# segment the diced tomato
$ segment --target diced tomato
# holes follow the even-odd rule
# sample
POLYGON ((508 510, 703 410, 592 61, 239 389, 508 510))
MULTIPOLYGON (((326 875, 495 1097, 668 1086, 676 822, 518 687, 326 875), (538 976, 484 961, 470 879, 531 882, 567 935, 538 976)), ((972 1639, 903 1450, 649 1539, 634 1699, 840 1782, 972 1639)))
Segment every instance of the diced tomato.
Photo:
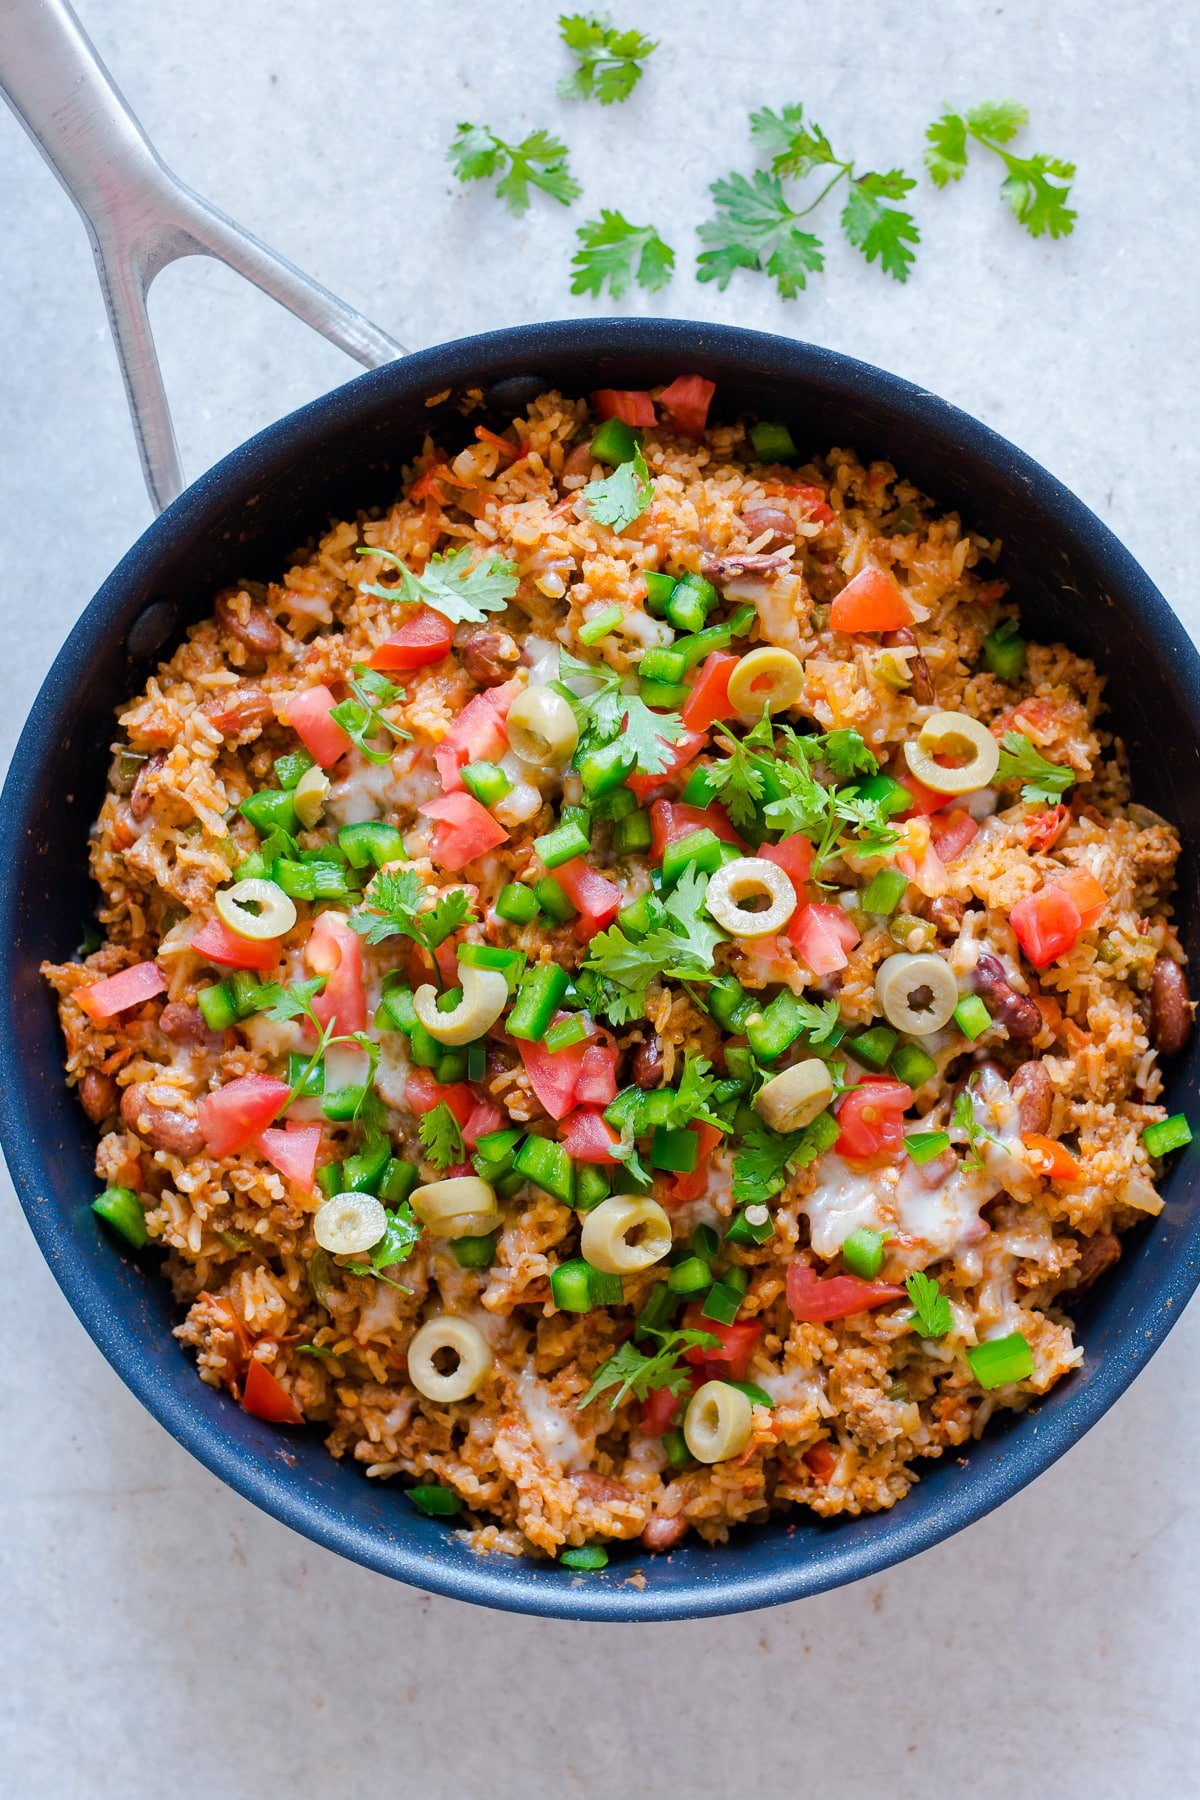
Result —
POLYGON ((405 1089, 405 1102, 415 1115, 422 1116, 444 1103, 462 1128, 466 1127, 478 1103, 470 1087, 464 1082, 441 1084, 425 1069, 412 1069, 408 1076, 405 1089))
POLYGON ((724 1135, 718 1128, 705 1121, 695 1121, 690 1128, 698 1138, 696 1165, 691 1172, 668 1175, 661 1180, 662 1203, 668 1208, 697 1200, 706 1192, 710 1177, 710 1158, 724 1135))
POLYGON ((1108 903, 1108 897, 1101 885, 1086 868, 1075 868, 1063 876, 1055 878, 1053 885, 1072 899, 1080 914, 1082 930, 1088 930, 1099 920, 1108 903))
POLYGON ((581 1103, 603 1107, 609 1105, 616 1098, 617 1088, 616 1079, 617 1051, 614 1045, 596 1042, 588 1044, 585 1048, 576 1085, 576 1099, 581 1103))
POLYGON ((930 839, 937 855, 943 865, 963 854, 978 834, 980 827, 965 808, 957 808, 941 817, 932 818, 930 826, 930 839))
POLYGON ((1035 968, 1042 969, 1069 952, 1074 946, 1083 927, 1082 915, 1069 891, 1061 882, 1044 888, 1037 893, 1019 901, 1011 909, 1010 922, 1025 955, 1035 968))
POLYGON ((287 702, 282 722, 294 729, 322 769, 332 766, 351 747, 351 738, 330 716, 336 701, 330 689, 323 684, 291 696, 287 702))
POLYGON ((827 501, 825 493, 821 488, 809 485, 786 485, 777 490, 785 496, 799 498, 805 506, 809 518, 820 523, 827 523, 835 517, 827 501))
POLYGON ((788 1266, 786 1281, 786 1297, 788 1306, 796 1320, 812 1323, 825 1323, 871 1309, 903 1297, 905 1289, 888 1283, 864 1281, 855 1276, 843 1274, 821 1280, 814 1268, 801 1261, 795 1261, 788 1266))
POLYGON ((1078 1183, 1084 1179, 1084 1171, 1078 1160, 1065 1146, 1043 1135, 1030 1133, 1023 1140, 1033 1171, 1043 1179, 1066 1183, 1078 1183))
POLYGON ((165 991, 167 984, 155 961, 147 961, 132 966, 96 982, 73 989, 71 996, 94 1021, 102 1022, 165 991))
POLYGON ((624 892, 580 856, 554 868, 553 874, 580 915, 574 926, 574 934, 581 942, 586 942, 613 921, 625 898, 624 892))
POLYGON ((587 1045, 581 1042, 552 1053, 544 1044, 518 1040, 518 1049, 535 1095, 550 1116, 556 1120, 562 1119, 575 1106, 577 1085, 587 1045))
POLYGON ((691 731, 707 731, 715 722, 735 719, 738 713, 729 698, 729 680, 740 658, 717 650, 710 654, 701 665, 681 715, 686 728, 691 731))
POLYGON ((1060 840, 1070 821, 1071 815, 1068 806, 1058 804, 1051 808, 1027 814, 1024 828, 1026 845, 1032 853, 1044 852, 1050 849, 1060 840))
POLYGON ((832 602, 829 618, 830 630, 848 633, 874 633, 901 629, 913 623, 910 612, 899 585, 891 575, 879 569, 867 568, 854 577, 832 602))
POLYGON ((837 1457, 828 1441, 823 1440, 804 1453, 801 1459, 815 1479, 823 1485, 828 1483, 834 1472, 837 1462, 837 1457))
POLYGON ((590 395, 593 408, 602 419, 617 418, 632 427, 650 428, 656 425, 657 419, 654 406, 648 391, 601 389, 590 395))
POLYGON ((912 804, 906 813, 898 816, 906 818, 914 814, 927 816, 953 804, 955 796, 937 793, 923 784, 903 765, 898 765, 890 772, 894 779, 907 789, 912 797, 912 804))
POLYGON ((474 695, 434 750, 434 758, 446 794, 462 789, 461 768, 471 762, 500 760, 509 745, 504 722, 513 700, 522 689, 522 684, 515 680, 474 695))
POLYGON ((480 1100, 474 1106, 469 1117, 462 1126, 463 1142, 467 1149, 473 1150, 479 1138, 503 1128, 507 1122, 507 1117, 495 1103, 480 1100))
POLYGON ((946 893, 950 885, 946 870, 934 844, 932 822, 925 818, 912 817, 905 824, 907 836, 906 846, 895 852, 896 867, 928 897, 935 898, 946 893))
POLYGON ((607 1124, 599 1107, 579 1106, 560 1122, 559 1137, 572 1160, 592 1164, 612 1164, 619 1160, 613 1152, 620 1143, 620 1136, 607 1124))
POLYGON ((314 1185, 316 1162, 322 1136, 322 1127, 316 1124, 289 1123, 285 1129, 269 1128, 262 1132, 258 1146, 265 1158, 290 1182, 299 1187, 310 1191, 314 1185))
POLYGON ((866 1159, 882 1152, 896 1154, 904 1151, 903 1115, 912 1103, 913 1095, 909 1085, 889 1077, 873 1077, 865 1080, 846 1096, 836 1114, 841 1131, 834 1148, 837 1154, 856 1159, 866 1159))
POLYGON ((656 1388, 649 1391, 641 1406, 639 1420, 639 1427, 644 1436, 662 1436, 673 1425, 683 1397, 668 1388, 656 1388))
POLYGON ((214 918, 204 924, 192 939, 192 949, 211 963, 226 967, 263 972, 275 969, 280 953, 280 940, 276 938, 257 940, 244 938, 234 932, 220 919, 214 918))
POLYGON ((297 1425, 304 1424, 304 1415, 281 1382, 260 1360, 251 1357, 247 1367, 242 1402, 243 1409, 258 1418, 271 1423, 297 1425))
POLYGON ((848 961, 848 951, 857 945, 861 937, 850 916, 839 906, 822 903, 799 907, 787 927, 786 936, 795 948, 801 960, 816 978, 820 978, 844 968, 848 961))
POLYGON ((705 1379, 726 1374, 737 1380, 744 1380, 751 1360, 764 1329, 761 1320, 746 1320, 725 1324, 702 1317, 702 1302, 696 1301, 687 1308, 684 1323, 686 1328, 704 1331, 720 1339, 720 1347, 693 1346, 684 1352, 684 1360, 694 1367, 705 1370, 705 1379))
POLYGON ((651 858, 659 863, 667 846, 702 829, 711 829, 720 840, 745 851, 746 845, 731 824, 724 807, 715 802, 703 808, 677 801, 660 799, 653 802, 650 809, 652 835, 651 858))
POLYGON ((432 609, 423 607, 410 616, 400 629, 376 647, 368 660, 371 668, 382 671, 412 670, 439 661, 449 653, 453 639, 453 625, 432 609))
POLYGON ((235 1154, 250 1145, 275 1119, 288 1101, 291 1091, 287 1084, 275 1077, 259 1074, 249 1074, 237 1078, 200 1099, 197 1111, 200 1128, 210 1152, 218 1156, 235 1154))
POLYGON ((641 773, 630 774, 625 784, 639 800, 645 800, 650 794, 667 785, 677 773, 699 754, 709 740, 706 732, 686 730, 675 744, 664 744, 670 760, 666 769, 658 774, 652 775, 641 773))
POLYGON ((306 961, 315 974, 326 976, 325 987, 312 999, 313 1012, 323 1028, 334 1022, 339 1035, 366 1030, 367 1008, 363 977, 362 939, 350 927, 344 914, 328 909, 318 915, 305 948, 306 961))
POLYGON ((810 839, 798 833, 781 840, 777 845, 763 844, 755 852, 756 856, 774 863, 788 875, 795 890, 798 902, 803 903, 807 900, 806 884, 810 874, 814 855, 814 847, 810 839))
POLYGON ((706 428, 708 410, 715 391, 715 383, 697 375, 685 375, 677 378, 659 394, 659 404, 668 412, 677 430, 685 434, 700 437, 706 428))
POLYGON ((432 858, 450 873, 458 872, 482 855, 508 840, 508 833, 476 799, 465 791, 457 791, 421 806, 418 812, 439 822, 431 847, 432 858))

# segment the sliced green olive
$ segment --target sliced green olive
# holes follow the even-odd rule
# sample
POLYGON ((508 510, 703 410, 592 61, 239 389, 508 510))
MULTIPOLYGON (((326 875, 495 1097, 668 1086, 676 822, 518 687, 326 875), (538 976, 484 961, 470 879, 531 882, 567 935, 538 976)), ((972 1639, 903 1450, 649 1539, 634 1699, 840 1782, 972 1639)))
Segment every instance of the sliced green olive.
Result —
POLYGON ((811 1123, 828 1105, 833 1097, 833 1084, 828 1066, 820 1058, 810 1058, 796 1064, 767 1081, 754 1099, 754 1108, 773 1130, 783 1133, 799 1129, 811 1123))
POLYGON ((267 879, 248 878, 216 893, 214 903, 219 917, 236 934, 249 940, 263 940, 281 937, 296 924, 297 914, 294 902, 278 885, 267 879))
POLYGON ((486 1235, 503 1221, 495 1190, 487 1181, 475 1176, 458 1176, 428 1183, 416 1188, 409 1197, 412 1210, 425 1226, 436 1235, 450 1239, 486 1235))
POLYGON ((803 664, 791 651, 774 646, 761 646, 742 656, 730 677, 728 690, 730 701, 744 722, 753 723, 762 717, 764 708, 772 714, 789 709, 798 703, 803 693, 805 679, 803 664))
POLYGON ((503 1012, 509 997, 508 981, 500 971, 459 964, 458 976, 463 996, 452 1012, 439 1011, 437 1004, 437 991, 430 983, 419 987, 412 998, 417 1021, 439 1042, 453 1048, 482 1038, 503 1012))
POLYGON ((939 955, 929 952, 920 954, 898 953, 887 958, 876 970, 875 992, 880 1011, 895 1029, 910 1036, 924 1036, 939 1030, 949 1021, 959 1000, 958 983, 947 962, 939 955))
POLYGON ((510 746, 525 762, 544 768, 563 768, 570 760, 578 745, 578 726, 573 709, 565 698, 548 687, 535 684, 528 687, 513 701, 506 718, 506 728, 510 746))
POLYGON ((714 1380, 703 1384, 693 1396, 686 1411, 683 1429, 687 1447, 697 1461, 710 1465, 725 1461, 739 1454, 749 1440, 752 1427, 752 1408, 750 1399, 739 1389, 725 1382, 714 1380))
POLYGON ((795 912, 797 901, 795 888, 784 870, 766 858, 743 857, 727 862, 711 876, 705 895, 705 906, 712 917, 730 934, 741 939, 755 939, 769 936, 781 930, 795 912), (749 910, 743 902, 753 898, 769 903, 759 910, 749 910))
POLYGON ((409 1343, 406 1354, 408 1379, 423 1397, 445 1404, 457 1402, 474 1395, 484 1383, 493 1365, 493 1353, 481 1331, 471 1321, 444 1315, 428 1321, 418 1329, 409 1343), (446 1362, 453 1362, 454 1367, 445 1367, 446 1362))
POLYGON ((996 774, 999 760, 999 744, 987 727, 978 720, 962 712, 943 711, 932 714, 923 724, 915 743, 905 743, 904 754, 911 773, 926 786, 938 793, 962 794, 987 786, 996 774), (954 759, 955 766, 948 766, 937 757, 954 759))
POLYGON ((319 1246, 332 1254, 361 1254, 369 1250, 384 1237, 387 1227, 387 1214, 380 1201, 370 1195, 357 1192, 345 1192, 334 1196, 322 1204, 313 1217, 313 1232, 319 1246))
POLYGON ((298 820, 307 830, 315 827, 323 815, 330 786, 329 777, 317 764, 303 774, 292 793, 293 801, 298 820))
POLYGON ((581 1248, 586 1261, 603 1273, 619 1275, 635 1273, 661 1260, 671 1250, 672 1234, 669 1218, 661 1205, 647 1197, 625 1195, 606 1198, 585 1216, 581 1232, 581 1248))

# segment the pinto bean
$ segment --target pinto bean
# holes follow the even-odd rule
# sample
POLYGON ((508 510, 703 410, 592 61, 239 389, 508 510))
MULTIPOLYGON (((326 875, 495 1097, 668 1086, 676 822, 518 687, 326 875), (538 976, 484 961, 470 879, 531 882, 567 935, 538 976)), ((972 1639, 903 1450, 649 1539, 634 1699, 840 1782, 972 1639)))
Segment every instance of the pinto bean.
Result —
POLYGON ((179 1002, 169 1002, 163 1008, 159 1018, 159 1027, 163 1034, 173 1042, 184 1044, 203 1044, 217 1047, 221 1042, 220 1034, 210 1031, 198 1007, 179 1002))
POLYGON ((508 680, 520 658, 520 648, 509 634, 500 631, 485 630, 472 633, 460 647, 461 657, 467 672, 478 685, 489 688, 497 686, 508 680))
POLYGON ((965 913, 964 904, 950 896, 939 896, 932 901, 928 909, 929 918, 936 928, 940 937, 955 938, 959 933, 965 913))
POLYGON ((998 958, 983 951, 977 961, 974 977, 975 991, 988 1003, 993 1015, 1006 1029, 1010 1038, 1017 1040, 1032 1040, 1041 1029, 1042 1015, 1036 1003, 1029 997, 1013 990, 998 958))
POLYGON ((748 508, 741 515, 742 523, 752 539, 757 539, 765 532, 770 532, 773 536, 764 548, 769 552, 794 542, 796 530, 795 522, 792 516, 785 508, 769 505, 748 508))
POLYGON ((629 1502, 633 1497, 630 1488, 620 1480, 588 1470, 572 1473, 570 1479, 582 1496, 598 1504, 605 1505, 629 1502))
POLYGON ((677 1546, 686 1535, 689 1528, 687 1519, 681 1514, 672 1516, 655 1515, 648 1522, 642 1532, 641 1540, 643 1547, 652 1552, 666 1552, 677 1546))
POLYGON ((591 438, 574 447, 565 459, 562 472, 564 477, 585 476, 590 473, 593 460, 591 449, 591 438))
POLYGON ((200 710, 224 736, 236 736, 247 730, 270 722, 274 716, 274 708, 270 696, 260 689, 249 686, 228 691, 204 701, 200 710))
POLYGON ((165 752, 159 751, 152 754, 140 768, 128 802, 130 815, 134 821, 139 823, 147 817, 153 806, 153 793, 151 789, 151 779, 164 765, 166 758, 165 752))
POLYGON ((1018 1101, 1020 1130, 1024 1137, 1033 1134, 1045 1136, 1049 1131, 1053 1106, 1053 1083, 1043 1063, 1038 1060, 1030 1060, 1020 1065, 1011 1079, 1011 1091, 1018 1101))
POLYGON ((99 1125, 117 1109, 117 1089, 115 1081, 109 1076, 96 1069, 89 1069, 83 1076, 79 1085, 80 1102, 89 1120, 99 1125))
POLYGON ((637 1046, 632 1059, 631 1080, 637 1086, 645 1090, 656 1089, 662 1085, 664 1077, 664 1065, 658 1036, 652 1034, 649 1040, 637 1046))
POLYGON ((780 551, 767 553, 731 552, 723 555, 705 554, 700 561, 703 574, 715 583, 739 577, 761 578, 766 581, 790 569, 791 559, 780 551))
MULTIPOLYGON (((914 701, 923 705, 932 703, 935 696, 931 675, 925 659, 919 653, 906 661, 911 677, 911 694, 914 701)), ((885 648, 897 648, 914 649, 917 644, 916 635, 909 626, 883 634, 882 643, 885 648)))
POLYGON ((1190 1034, 1192 1019, 1186 976, 1180 965, 1166 955, 1158 955, 1153 968, 1150 995, 1150 1027, 1153 1044, 1163 1055, 1173 1055, 1182 1049, 1190 1034))
POLYGON ((1068 1291, 1073 1297, 1090 1289, 1099 1277, 1119 1260, 1121 1253, 1121 1245, 1118 1237, 1111 1233, 1099 1233, 1082 1241, 1079 1260, 1074 1267, 1076 1278, 1074 1285, 1068 1291))
POLYGON ((203 1147, 204 1141, 198 1122, 180 1109, 151 1098, 149 1082, 132 1083, 122 1093, 119 1111, 123 1123, 153 1149, 165 1151, 180 1156, 196 1155, 203 1147))
POLYGON ((215 617, 221 631, 233 637, 249 651, 258 656, 269 656, 280 648, 282 640, 280 629, 261 602, 250 600, 244 620, 238 605, 239 591, 230 589, 217 596, 214 606, 215 617))

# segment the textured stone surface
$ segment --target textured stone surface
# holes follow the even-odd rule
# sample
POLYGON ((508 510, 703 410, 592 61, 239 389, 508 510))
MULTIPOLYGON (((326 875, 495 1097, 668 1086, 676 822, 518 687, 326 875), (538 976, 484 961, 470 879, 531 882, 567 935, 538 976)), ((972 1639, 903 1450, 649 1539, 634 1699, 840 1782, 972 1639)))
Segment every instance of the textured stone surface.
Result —
MULTIPOLYGON (((640 4, 616 11, 664 40, 651 74, 625 109, 568 106, 553 95, 563 64, 549 4, 246 5, 245 0, 83 0, 87 23, 168 162, 193 184, 412 345, 530 318, 590 313, 567 289, 573 227, 605 204, 657 223, 681 257, 674 287, 635 308, 805 335, 922 381, 1009 435, 1064 479, 1120 533, 1194 629, 1200 622, 1193 553, 1198 255, 1195 28, 1188 8, 1119 0, 901 5, 640 4), (1031 106, 1030 145, 1077 158, 1079 227, 1070 243, 1030 242, 999 207, 995 170, 979 166, 946 195, 921 184, 921 262, 902 290, 831 238, 827 275, 790 306, 760 279, 739 276, 723 296, 690 275, 709 179, 750 163, 746 111, 799 98, 862 161, 918 167, 922 128, 941 106, 1007 93, 1031 106), (541 123, 567 137, 585 194, 570 214, 544 200, 513 223, 482 187, 457 190, 442 159, 455 122, 466 117, 514 137, 541 123)), ((1032 1780, 1081 1797, 1196 1793, 1198 1319, 1194 1309, 1132 1392, 1055 1471, 968 1534, 873 1582, 767 1615, 652 1629, 579 1627, 483 1615, 393 1586, 311 1547, 215 1483, 126 1394, 72 1319, 3 1185, 4 1327, 0 1738, 14 1796, 356 1795, 372 1782, 424 1796, 726 1794, 760 1781, 833 1796, 1006 1796, 1032 1780)), ((68 204, 11 121, 0 115, 0 421, 0 576, 6 631, 0 742, 4 754, 73 615, 148 519, 86 241, 68 204)), ((154 315, 188 471, 196 473, 253 430, 350 373, 340 356, 217 267, 196 260, 169 271, 155 291, 154 315)))

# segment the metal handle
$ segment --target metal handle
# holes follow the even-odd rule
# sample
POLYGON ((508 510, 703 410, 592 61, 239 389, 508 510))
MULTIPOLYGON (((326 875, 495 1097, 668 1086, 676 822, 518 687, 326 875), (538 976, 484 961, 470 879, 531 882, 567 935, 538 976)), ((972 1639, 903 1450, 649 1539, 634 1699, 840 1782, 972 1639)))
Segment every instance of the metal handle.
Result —
POLYGON ((77 206, 88 229, 124 381, 145 478, 156 512, 168 505, 185 486, 176 440, 145 302, 153 279, 169 264, 182 256, 206 254, 224 262, 368 368, 405 355, 404 347, 184 185, 162 163, 65 0, 0 0, 0 91, 77 206))

